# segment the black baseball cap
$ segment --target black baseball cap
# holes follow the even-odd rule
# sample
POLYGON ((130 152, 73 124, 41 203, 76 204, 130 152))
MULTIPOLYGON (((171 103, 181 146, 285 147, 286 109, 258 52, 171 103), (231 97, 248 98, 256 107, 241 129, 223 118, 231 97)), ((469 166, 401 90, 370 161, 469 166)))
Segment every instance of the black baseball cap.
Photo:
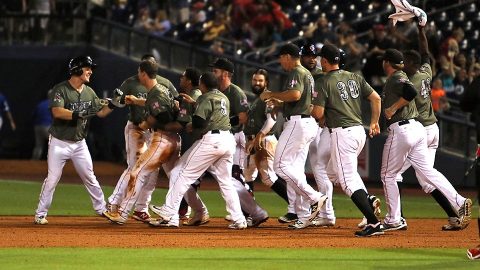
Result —
POLYGON ((290 55, 294 57, 299 57, 300 55, 300 48, 296 45, 292 43, 287 43, 281 47, 277 56, 286 55, 290 55))
POLYGON ((340 62, 340 58, 341 54, 339 49, 334 45, 330 44, 326 44, 321 48, 319 56, 320 56, 323 58, 327 59, 328 62, 332 64, 336 64, 340 62))
POLYGON ((380 57, 381 60, 387 61, 393 64, 402 64, 404 63, 404 59, 403 54, 399 51, 395 49, 387 49, 383 55, 381 56, 380 57))
POLYGON ((300 49, 300 55, 303 56, 317 56, 318 54, 316 46, 313 44, 309 44, 302 46, 300 49))
POLYGON ((209 65, 209 66, 227 71, 231 73, 234 73, 234 66, 232 62, 225 58, 217 58, 216 61, 209 65))

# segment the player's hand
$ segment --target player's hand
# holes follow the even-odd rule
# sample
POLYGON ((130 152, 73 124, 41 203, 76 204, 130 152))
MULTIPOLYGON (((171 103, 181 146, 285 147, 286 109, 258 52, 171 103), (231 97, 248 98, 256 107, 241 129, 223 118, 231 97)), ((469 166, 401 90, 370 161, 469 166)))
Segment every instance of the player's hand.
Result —
POLYGON ((267 107, 278 107, 282 106, 283 102, 283 101, 280 100, 275 98, 270 98, 266 100, 265 100, 267 107))
POLYGON ((131 104, 135 105, 135 102, 138 101, 138 98, 133 95, 126 95, 125 98, 125 103, 130 105, 131 104))
POLYGON ((385 116, 387 120, 390 120, 395 113, 397 111, 394 108, 390 107, 388 108, 387 108, 384 110, 385 116))
POLYGON ((190 104, 194 104, 196 103, 194 99, 193 101, 193 97, 192 99, 188 94, 184 93, 179 93, 179 95, 183 97, 182 103, 183 102, 185 102, 190 104))
POLYGON ((372 138, 377 135, 380 134, 380 128, 378 122, 374 123, 371 123, 370 126, 369 134, 370 138, 372 138))
POLYGON ((262 93, 261 92, 260 98, 264 101, 272 98, 272 94, 274 94, 270 91, 267 90, 265 91, 262 93))
POLYGON ((248 141, 250 142, 247 142, 245 147, 245 151, 247 154, 248 155, 252 154, 252 149, 254 148, 254 144, 253 141, 248 141))
POLYGON ((150 127, 146 121, 142 121, 138 126, 139 128, 145 131, 149 129, 150 127))
POLYGON ((264 149, 265 147, 264 140, 265 134, 261 132, 259 132, 255 137, 253 144, 256 151, 260 151, 264 149))

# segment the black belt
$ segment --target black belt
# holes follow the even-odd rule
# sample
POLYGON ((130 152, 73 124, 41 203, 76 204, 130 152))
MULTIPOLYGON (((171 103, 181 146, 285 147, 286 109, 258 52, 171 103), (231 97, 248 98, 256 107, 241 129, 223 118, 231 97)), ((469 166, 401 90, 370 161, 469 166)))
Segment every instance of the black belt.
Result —
MULTIPOLYGON (((332 133, 333 131, 333 129, 331 128, 329 128, 329 132, 332 133)), ((349 128, 347 127, 340 127, 343 129, 349 128)), ((339 126, 338 128, 340 128, 339 126)))
POLYGON ((398 122, 398 126, 400 126, 405 125, 410 123, 409 119, 405 119, 407 120, 402 120, 398 122))
POLYGON ((250 140, 254 140, 255 139, 255 135, 246 135, 246 139, 250 140))
MULTIPOLYGON (((301 116, 300 114, 301 118, 311 118, 311 115, 309 115, 301 114, 301 116)), ((291 115, 291 116, 287 116, 286 119, 286 120, 290 120, 290 117, 293 116, 297 116, 295 115, 291 115)))
MULTIPOLYGON (((221 130, 222 131, 224 130, 213 129, 215 130, 211 130, 210 133, 213 134, 220 134, 221 130)), ((231 134, 231 131, 230 132, 231 134)))

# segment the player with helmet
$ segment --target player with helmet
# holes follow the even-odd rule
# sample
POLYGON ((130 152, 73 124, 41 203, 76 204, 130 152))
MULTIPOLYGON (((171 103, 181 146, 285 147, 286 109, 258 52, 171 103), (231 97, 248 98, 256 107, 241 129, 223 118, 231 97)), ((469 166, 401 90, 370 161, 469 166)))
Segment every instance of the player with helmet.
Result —
POLYGON ((383 234, 380 222, 376 216, 374 206, 370 200, 367 190, 357 170, 357 159, 365 144, 366 136, 362 123, 361 98, 368 99, 371 106, 371 116, 369 134, 371 138, 380 133, 378 122, 380 111, 380 97, 366 81, 362 76, 339 69, 340 57, 340 52, 335 45, 324 45, 320 51, 322 70, 327 73, 321 83, 316 87, 319 91, 313 101, 314 107, 311 114, 321 123, 325 123, 329 130, 331 142, 331 152, 330 161, 327 171, 330 179, 340 184, 343 190, 351 199, 360 211, 366 216, 368 223, 364 230, 355 232, 355 236, 364 237, 383 234))
MULTIPOLYGON (((330 134, 327 127, 325 125, 323 128, 317 127, 317 133, 315 139, 310 145, 308 156, 310 162, 310 166, 316 182, 319 191, 327 196, 328 198, 324 206, 322 207, 317 216, 312 222, 313 225, 318 226, 334 226, 336 221, 332 200, 333 200, 333 184, 329 179, 327 173, 327 166, 330 160, 330 134)), ((300 59, 303 66, 311 72, 315 82, 315 89, 314 94, 318 93, 318 85, 321 85, 326 74, 317 65, 317 58, 318 54, 316 46, 313 44, 308 44, 301 47, 300 53, 301 57, 300 59)))
POLYGON ((43 183, 34 221, 35 224, 44 225, 48 223, 46 217, 53 198, 54 191, 61 177, 63 168, 67 160, 71 160, 76 170, 83 182, 91 198, 94 210, 99 215, 103 215, 106 210, 106 205, 103 192, 94 174, 92 160, 85 140, 88 130, 90 118, 94 116, 105 117, 116 107, 111 103, 106 104, 100 100, 92 88, 86 85, 90 80, 94 70, 97 66, 90 56, 80 56, 70 60, 68 67, 70 75, 69 79, 54 86, 49 93, 50 107, 54 121, 49 131, 50 135, 49 140, 47 164, 48 164, 48 174, 43 183))

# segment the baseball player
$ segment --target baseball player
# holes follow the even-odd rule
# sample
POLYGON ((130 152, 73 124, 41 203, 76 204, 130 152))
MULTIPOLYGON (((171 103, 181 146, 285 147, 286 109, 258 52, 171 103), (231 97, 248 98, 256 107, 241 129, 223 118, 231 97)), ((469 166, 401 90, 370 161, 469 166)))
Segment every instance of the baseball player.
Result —
POLYGON ((170 176, 169 190, 166 196, 165 204, 160 207, 151 205, 150 209, 160 216, 158 223, 167 223, 177 218, 181 200, 185 193, 190 187, 207 169, 218 182, 222 196, 226 203, 227 210, 234 221, 227 227, 231 229, 245 229, 247 225, 244 215, 242 213, 238 195, 233 184, 239 181, 232 181, 231 176, 233 158, 233 154, 235 150, 235 140, 230 131, 231 127, 229 118, 230 112, 230 104, 229 100, 222 92, 218 90, 218 82, 215 74, 210 72, 202 74, 200 81, 200 88, 202 95, 197 99, 195 111, 192 120, 192 127, 201 132, 202 137, 196 141, 193 145, 178 161, 170 176))
MULTIPOLYGON (((180 139, 176 131, 172 129, 170 124, 175 120, 177 109, 170 91, 163 85, 158 83, 156 79, 158 64, 152 61, 145 60, 140 63, 138 70, 138 77, 139 81, 148 91, 146 99, 140 99, 133 95, 129 95, 125 97, 126 104, 132 104, 145 106, 148 116, 138 126, 141 130, 153 129, 150 143, 146 151, 141 154, 135 164, 131 171, 126 194, 119 205, 118 212, 105 211, 105 216, 114 223, 121 224, 125 223, 131 210, 145 187, 151 185, 149 182, 154 181, 150 175, 157 174, 161 164, 168 177, 174 163, 178 157, 180 146, 180 139)), ((178 227, 179 220, 177 220, 168 225, 178 227)))
POLYGON ((260 94, 267 90, 269 79, 268 72, 263 69, 258 69, 253 73, 251 82, 252 92, 258 97, 251 103, 248 115, 248 121, 245 127, 244 132, 247 140, 246 153, 247 153, 244 165, 244 175, 246 183, 253 182, 259 173, 262 182, 276 193, 288 203, 288 213, 294 213, 294 198, 295 194, 292 187, 293 195, 287 196, 287 188, 285 184, 275 173, 273 167, 273 160, 275 153, 275 149, 277 145, 277 139, 273 133, 274 127, 276 123, 276 113, 272 107, 267 107, 265 102, 259 98, 260 94))
POLYGON ((380 133, 378 121, 380 113, 380 97, 366 81, 360 75, 339 69, 340 57, 340 51, 335 45, 324 45, 320 52, 322 68, 326 73, 321 85, 316 86, 319 90, 313 102, 314 106, 311 114, 321 123, 325 123, 329 130, 331 142, 331 152, 330 161, 327 171, 330 179, 340 184, 343 190, 350 198, 367 219, 368 223, 363 230, 355 232, 356 236, 363 237, 383 234, 381 225, 375 214, 375 207, 368 198, 368 192, 357 170, 358 163, 357 158, 364 146, 366 140, 366 136, 361 117, 361 98, 369 99, 371 107, 371 113, 369 129, 369 136, 372 137, 380 133))
POLYGON ((283 102, 283 112, 286 119, 283 130, 279 139, 275 153, 274 162, 274 169, 276 174, 287 181, 287 185, 291 185, 296 192, 295 211, 298 217, 297 221, 289 226, 289 228, 296 229, 300 229, 310 226, 312 221, 317 215, 327 198, 324 194, 316 191, 307 183, 304 168, 310 143, 314 140, 318 127, 314 119, 310 116, 312 93, 314 89, 314 81, 310 72, 301 65, 300 60, 300 49, 295 44, 289 43, 280 48, 279 58, 282 68, 288 72, 287 79, 284 84, 282 92, 275 92, 265 91, 259 96, 263 100, 270 100, 278 105, 278 101, 283 102))
POLYGON ((234 64, 225 58, 219 58, 210 65, 219 83, 219 90, 227 96, 231 104, 230 116, 232 119, 232 131, 234 135, 236 143, 236 148, 233 160, 232 176, 243 183, 244 182, 243 175, 243 163, 246 155, 245 148, 246 141, 243 129, 244 124, 246 124, 248 117, 247 113, 249 108, 247 98, 243 90, 239 87, 231 82, 234 71, 234 64))
MULTIPOLYGON (((404 70, 417 92, 417 94, 414 100, 418 113, 416 119, 425 127, 428 151, 427 156, 430 162, 434 164, 436 151, 439 143, 439 129, 437 124, 437 120, 434 113, 430 96, 430 83, 432 80, 432 72, 429 55, 427 39, 423 27, 418 25, 419 36, 420 54, 412 50, 404 53, 405 62, 405 66, 404 70)), ((448 215, 449 219, 449 223, 441 228, 444 230, 459 230, 465 228, 460 226, 457 214, 450 204, 446 196, 433 186, 427 183, 423 175, 416 171, 416 175, 419 183, 424 191, 432 196, 448 215)), ((406 221, 401 212, 401 216, 394 219, 400 218, 400 224, 394 224, 384 223, 384 231, 397 230, 407 230, 407 225, 406 221)), ((407 159, 396 178, 397 183, 399 186, 399 197, 401 194, 402 173, 406 171, 411 165, 409 160, 407 159)))
POLYGON ((12 115, 11 110, 10 112, 10 107, 6 98, 3 94, 3 93, 0 92, 0 131, 3 125, 3 115, 4 113, 7 117, 10 123, 10 126, 13 132, 14 131, 16 130, 16 124, 12 115))
POLYGON ((381 172, 381 179, 383 183, 388 212, 385 218, 384 223, 386 228, 402 227, 401 218, 400 198, 396 178, 407 159, 421 179, 436 189, 446 197, 458 218, 458 227, 465 227, 470 223, 472 202, 458 193, 447 179, 433 167, 433 161, 429 154, 427 143, 427 133, 423 125, 415 119, 418 115, 416 103, 412 102, 417 95, 417 91, 405 72, 402 71, 404 64, 403 54, 396 49, 388 49, 383 56, 383 68, 388 77, 384 87, 383 96, 384 112, 387 122, 389 133, 383 149, 381 172))
POLYGON ((91 198, 94 210, 99 215, 103 215, 106 210, 106 205, 103 192, 94 174, 92 160, 85 140, 89 124, 89 119, 94 116, 105 117, 116 107, 111 103, 104 105, 92 89, 84 83, 89 82, 96 65, 90 56, 80 56, 70 60, 68 67, 70 75, 69 79, 54 86, 49 93, 50 106, 53 118, 53 123, 49 131, 50 132, 47 163, 48 167, 48 174, 42 185, 38 206, 35 214, 34 223, 41 225, 49 224, 46 217, 53 198, 54 191, 60 179, 64 165, 70 159, 83 182, 91 198))
MULTIPOLYGON (((184 98, 180 104, 180 110, 176 121, 180 122, 185 127, 192 122, 192 116, 195 109, 194 107, 197 99, 202 94, 199 88, 200 71, 195 68, 187 68, 180 78, 180 87, 181 91, 180 95, 184 98)), ((194 214, 191 218, 185 221, 182 225, 193 226, 198 226, 209 222, 209 213, 206 206, 198 195, 197 190, 200 184, 200 178, 187 190, 180 206, 180 219, 182 219, 181 215, 182 209, 186 203, 193 208, 194 214)), ((192 145, 194 141, 192 133, 184 129, 180 134, 182 139, 181 155, 183 155, 192 145)))
MULTIPOLYGON (((119 179, 112 194, 108 199, 108 207, 110 212, 116 212, 120 203, 124 198, 127 191, 127 187, 132 169, 140 155, 146 151, 151 132, 148 130, 143 130, 138 126, 145 119, 145 107, 132 104, 128 104, 129 116, 124 131, 127 167, 122 174, 119 179)), ((158 175, 155 171, 149 176, 153 179, 142 190, 136 203, 132 216, 135 220, 148 223, 150 219, 150 215, 148 212, 148 205, 151 199, 151 195, 155 187, 156 181, 158 175)), ((124 100, 126 95, 131 95, 141 99, 145 99, 147 95, 148 91, 139 81, 138 75, 134 75, 125 80, 119 88, 123 93, 122 99, 124 100)), ((157 75, 156 79, 158 83, 168 88, 173 97, 177 97, 178 93, 176 89, 168 79, 157 75)), ((146 54, 141 58, 142 62, 146 60, 156 62, 156 59, 151 54, 146 54)))
MULTIPOLYGON (((333 183, 329 180, 326 169, 330 159, 330 134, 327 127, 319 128, 317 126, 317 133, 315 139, 310 145, 308 156, 313 174, 319 191, 327 196, 328 198, 325 204, 321 209, 318 215, 312 222, 314 226, 334 226, 336 219, 333 207, 332 199, 333 197, 333 183)), ((301 57, 300 60, 302 65, 311 72, 315 82, 315 89, 314 93, 319 93, 318 86, 322 84, 325 75, 317 65, 317 50, 314 44, 308 44, 301 47, 300 53, 301 57)))

